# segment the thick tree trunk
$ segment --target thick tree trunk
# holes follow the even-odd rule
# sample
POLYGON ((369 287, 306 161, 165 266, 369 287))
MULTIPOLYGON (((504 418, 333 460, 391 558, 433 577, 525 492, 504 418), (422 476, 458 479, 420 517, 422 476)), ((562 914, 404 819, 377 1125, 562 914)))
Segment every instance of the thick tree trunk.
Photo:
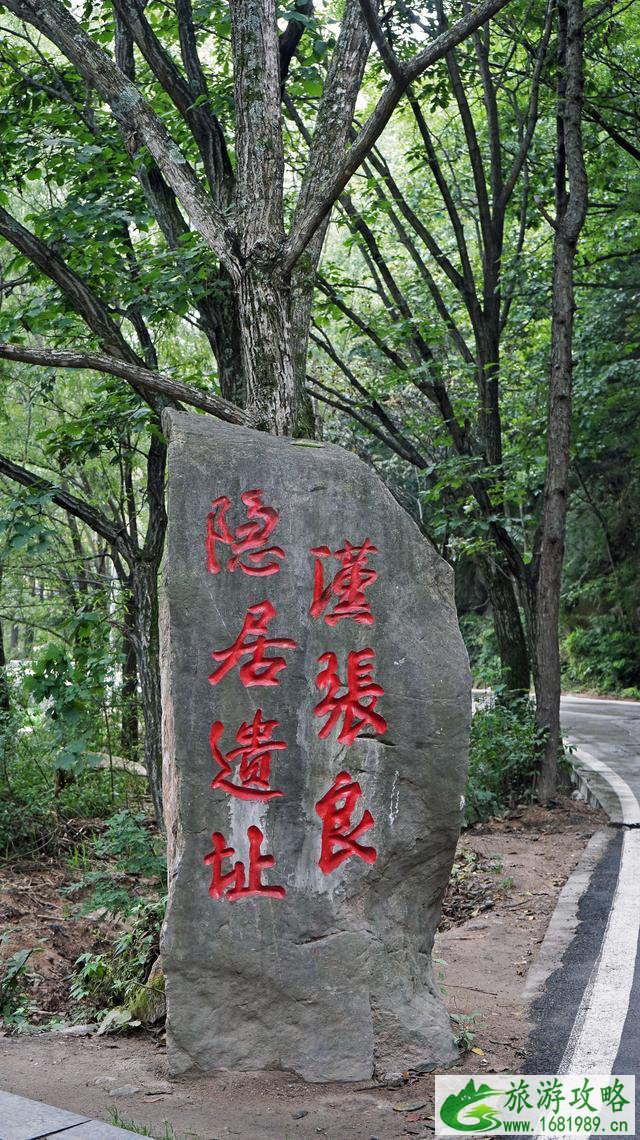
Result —
POLYGON ((559 638, 560 593, 568 497, 573 370, 574 264, 577 244, 587 210, 587 182, 582 148, 581 123, 583 100, 583 47, 584 29, 582 0, 561 0, 558 9, 558 62, 556 180, 551 349, 547 435, 547 462, 542 512, 532 569, 532 595, 531 604, 538 728, 546 733, 537 789, 541 801, 549 799, 555 791, 560 740, 560 700, 561 688, 559 638))
POLYGON ((499 566, 484 560, 482 564, 482 575, 491 605, 494 628, 501 665, 502 679, 506 695, 520 695, 529 693, 531 672, 528 647, 522 622, 518 602, 512 580, 499 566))
POLYGON ((249 410, 258 414, 260 426, 278 435, 291 435, 297 418, 296 398, 289 313, 289 282, 283 279, 268 253, 255 252, 242 274, 238 288, 238 303, 241 357, 247 392, 247 405, 249 410))
POLYGON ((226 399, 242 408, 247 406, 247 390, 243 367, 238 306, 238 299, 234 291, 231 279, 226 271, 221 267, 217 284, 218 293, 215 304, 215 315, 214 350, 218 367, 218 376, 221 395, 226 399))

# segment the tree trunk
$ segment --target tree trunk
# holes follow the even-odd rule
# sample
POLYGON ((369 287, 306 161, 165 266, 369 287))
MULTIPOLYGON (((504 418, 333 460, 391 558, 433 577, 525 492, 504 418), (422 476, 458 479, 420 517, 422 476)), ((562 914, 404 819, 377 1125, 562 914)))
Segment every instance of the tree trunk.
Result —
POLYGON ((527 642, 524 631, 517 599, 512 580, 501 568, 488 560, 482 560, 482 575, 491 604, 495 635, 501 663, 502 680, 507 695, 521 695, 529 693, 531 669, 527 642))
MULTIPOLYGON (((2 724, 2 721, 7 719, 11 711, 11 705, 10 692, 6 670, 6 660, 4 644, 4 637, 2 620, 0 617, 0 728, 2 724)), ((2 566, 0 563, 0 594, 1 596, 2 579, 3 573, 2 566)))
POLYGON ((558 59, 556 177, 556 215, 554 238, 552 324, 547 439, 547 460, 542 512, 532 565, 531 604, 538 728, 546 733, 537 789, 539 798, 544 802, 554 794, 557 781, 558 754, 560 745, 560 702, 561 686, 559 640, 560 593, 568 497, 573 368, 574 264, 577 244, 587 210, 587 182, 582 148, 581 123, 583 100, 583 47, 584 29, 582 0, 562 0, 558 8, 558 59))
POLYGON ((249 263, 243 270, 238 287, 238 301, 241 359, 246 384, 248 410, 258 413, 260 426, 278 435, 291 435, 297 415, 289 313, 289 282, 283 278, 268 253, 254 251, 249 263))
POLYGON ((131 566, 132 605, 135 620, 132 635, 135 644, 144 726, 144 745, 143 760, 146 771, 156 819, 158 826, 163 829, 162 788, 161 697, 160 684, 158 612, 158 562, 140 558, 131 566))
POLYGON ((558 234, 554 252, 552 332, 547 449, 547 466, 543 504, 543 517, 537 562, 532 611, 532 624, 537 727, 546 733, 537 789, 538 797, 544 802, 554 794, 557 781, 558 754, 560 743, 560 711, 561 677, 559 638, 560 597, 567 507, 572 387, 572 335, 574 310, 573 271, 575 248, 558 234))
POLYGON ((138 757, 139 738, 138 705, 138 678, 136 652, 134 637, 135 619, 133 599, 128 588, 125 603, 123 638, 122 636, 123 671, 121 697, 122 701, 121 732, 121 750, 123 755, 135 761, 138 757))

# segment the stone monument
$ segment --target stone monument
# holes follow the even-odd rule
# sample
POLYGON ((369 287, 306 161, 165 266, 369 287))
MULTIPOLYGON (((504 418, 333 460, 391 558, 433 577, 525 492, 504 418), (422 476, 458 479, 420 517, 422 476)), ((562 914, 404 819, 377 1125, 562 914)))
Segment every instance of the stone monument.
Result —
POLYGON ((470 674, 453 604, 453 574, 373 472, 358 458, 334 445, 292 440, 219 423, 204 416, 168 411, 163 422, 169 440, 168 527, 161 595, 164 767, 170 894, 161 952, 167 985, 169 1066, 175 1074, 195 1069, 285 1069, 312 1081, 357 1080, 451 1060, 456 1054, 450 1024, 432 975, 431 948, 461 822, 470 718, 470 674))

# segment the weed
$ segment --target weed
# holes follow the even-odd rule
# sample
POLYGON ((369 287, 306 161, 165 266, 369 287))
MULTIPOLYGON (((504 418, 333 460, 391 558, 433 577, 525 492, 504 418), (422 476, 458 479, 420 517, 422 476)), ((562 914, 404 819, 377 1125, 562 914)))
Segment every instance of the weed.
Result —
POLYGON ((455 1042, 459 1049, 466 1051, 470 1049, 476 1039, 476 1030, 485 1027, 477 1020, 480 1016, 479 1011, 475 1011, 469 1014, 450 1014, 450 1018, 457 1025, 457 1031, 455 1035, 455 1042))
POLYGON ((96 840, 93 846, 94 855, 104 864, 97 870, 86 870, 78 881, 65 889, 67 893, 75 893, 90 887, 90 893, 82 908, 85 913, 104 908, 109 914, 127 916, 135 913, 139 901, 126 884, 125 875, 153 880, 163 888, 166 882, 166 867, 161 838, 147 827, 144 815, 124 810, 115 814, 107 821, 104 831, 96 840))
MULTIPOLYGON (((111 1124, 116 1127, 133 1132, 143 1136, 153 1137, 149 1127, 141 1125, 126 1119, 121 1116, 117 1109, 112 1109, 110 1114, 111 1116, 111 1124)), ((157 1135, 154 1140, 176 1140, 176 1135, 173 1128, 166 1120, 164 1123, 164 1132, 161 1136, 157 1135)), ((199 1140, 196 1136, 192 1140, 199 1140)))
MULTIPOLYGON (((27 965, 31 956, 36 948, 18 950, 8 958, 4 965, 3 975, 0 981, 0 1018, 5 1028, 19 1028, 27 1022, 31 1013, 31 1009, 23 989, 23 985, 27 971, 27 965)), ((6 931, 1 937, 0 941, 5 941, 8 936, 6 931)))

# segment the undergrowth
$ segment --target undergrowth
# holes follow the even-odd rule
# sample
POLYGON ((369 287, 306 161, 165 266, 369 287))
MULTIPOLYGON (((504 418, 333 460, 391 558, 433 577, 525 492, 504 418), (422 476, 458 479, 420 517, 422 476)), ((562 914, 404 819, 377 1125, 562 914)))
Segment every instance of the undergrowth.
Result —
POLYGON ((466 797, 466 819, 469 823, 501 813, 523 798, 531 797, 543 736, 536 727, 534 705, 527 697, 504 702, 495 699, 485 707, 478 708, 472 720, 469 767, 466 797))

